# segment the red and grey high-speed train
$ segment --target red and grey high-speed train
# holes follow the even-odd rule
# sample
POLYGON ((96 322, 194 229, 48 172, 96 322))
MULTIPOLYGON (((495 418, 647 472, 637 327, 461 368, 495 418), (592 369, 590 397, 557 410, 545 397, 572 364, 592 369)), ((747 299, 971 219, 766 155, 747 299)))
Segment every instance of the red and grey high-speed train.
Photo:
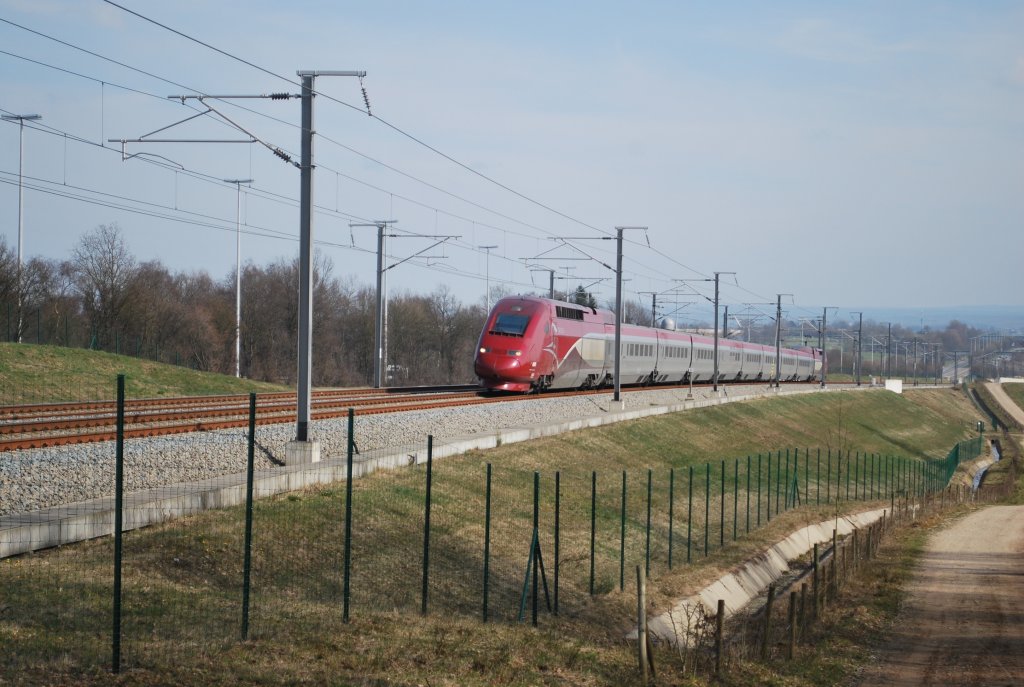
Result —
MULTIPOLYGON (((526 392, 549 389, 596 388, 612 384, 614 369, 615 316, 612 312, 544 298, 524 296, 502 298, 489 313, 479 340, 474 367, 476 374, 486 388, 499 391, 526 392)), ((710 381, 714 371, 714 338, 671 329, 622 324, 621 330, 620 383, 628 384, 681 383, 710 381)), ((775 374, 776 356, 774 347, 725 339, 719 339, 719 382, 773 380, 775 374)), ((781 349, 779 378, 784 381, 808 381, 818 378, 823 365, 820 348, 781 349)))

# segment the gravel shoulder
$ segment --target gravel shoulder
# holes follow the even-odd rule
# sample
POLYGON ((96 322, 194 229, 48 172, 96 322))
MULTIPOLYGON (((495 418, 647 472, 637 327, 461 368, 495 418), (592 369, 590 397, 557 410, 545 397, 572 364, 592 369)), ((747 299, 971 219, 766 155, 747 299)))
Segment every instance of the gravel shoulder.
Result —
POLYGON ((898 617, 896 627, 858 687, 989 686, 1024 685, 1024 506, 993 506, 973 513, 932 536, 911 582, 907 600, 898 617))
MULTIPOLYGON (((497 429, 531 426, 608 414, 612 393, 586 396, 538 398, 509 402, 356 417, 355 433, 358 450, 365 455, 376 451, 397 450, 418 441, 424 447, 427 435, 434 435, 436 448, 451 438, 492 433, 497 429)), ((115 469, 115 442, 106 442, 4 453, 0 453, 0 516, 28 512, 112 495, 115 469)), ((125 442, 125 486, 131 491, 243 472, 246 468, 246 429, 233 429, 129 440, 125 442)), ((272 468, 283 463, 286 445, 294 436, 294 423, 260 426, 256 433, 256 469, 272 468)), ((317 421, 311 425, 311 437, 321 443, 322 457, 344 456, 347 448, 347 418, 317 421)), ((666 388, 626 393, 622 397, 628 410, 684 403, 687 398, 687 390, 666 388)), ((735 395, 764 395, 770 392, 765 384, 730 385, 735 395)), ((692 397, 706 400, 715 394, 708 388, 697 388, 692 397)), ((799 393, 807 390, 788 390, 783 393, 799 393)))

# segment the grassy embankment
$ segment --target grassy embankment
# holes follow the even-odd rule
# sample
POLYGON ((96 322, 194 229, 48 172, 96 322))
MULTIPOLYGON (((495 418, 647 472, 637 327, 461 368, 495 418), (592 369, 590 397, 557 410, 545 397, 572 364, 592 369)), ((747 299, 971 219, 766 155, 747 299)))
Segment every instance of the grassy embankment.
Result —
MULTIPOLYGON (((1003 460, 990 468, 985 477, 985 484, 999 484, 1004 481, 1009 470, 1010 460, 1016 456, 1019 460, 1022 454, 1019 436, 1010 435, 1003 443, 1003 460)), ((1018 383, 1002 384, 1005 393, 1020 407, 1024 409, 1024 384, 1018 383)), ((1017 504, 1024 504, 1024 481, 1019 481, 1017 491, 1013 501, 1017 504)))
POLYGON ((1020 408, 1024 409, 1024 384, 1020 383, 1008 383, 1002 385, 1004 390, 1007 394, 1020 408))
POLYGON ((285 391, 288 387, 196 371, 139 358, 82 349, 9 343, 0 343, 0 405, 110 399, 116 397, 116 376, 122 373, 126 375, 126 396, 130 398, 167 397, 262 391, 285 391))
MULTIPOLYGON (((437 685, 638 684, 633 654, 623 637, 635 613, 634 584, 618 591, 617 539, 600 547, 598 593, 591 600, 580 577, 589 532, 574 526, 588 521, 590 470, 605 476, 699 465, 785 446, 829 447, 914 457, 943 457, 955 440, 970 436, 977 413, 963 395, 950 389, 896 395, 883 391, 805 396, 725 406, 632 422, 447 459, 435 466, 434 573, 431 614, 420 618, 417 575, 422 534, 422 469, 376 475, 355 484, 354 502, 359 514, 355 534, 352 624, 342 624, 337 580, 343 489, 325 489, 258 502, 252 639, 238 643, 242 509, 229 509, 130 534, 127 542, 125 671, 118 684, 428 684, 437 685), (539 630, 505 620, 482 625, 474 586, 446 582, 445 575, 478 577, 478 573, 457 573, 459 558, 478 559, 483 503, 480 476, 487 461, 495 465, 494 484, 520 522, 529 522, 533 470, 544 472, 547 490, 554 469, 563 474, 563 613, 557 618, 543 613, 539 630), (568 498, 574 481, 585 484, 585 506, 568 498)), ((0 563, 0 639, 18 663, 0 663, 0 682, 109 684, 110 541, 97 541, 0 563)), ((773 518, 771 523, 670 571, 662 563, 653 569, 647 595, 659 612, 796 527, 834 515, 834 508, 800 508, 773 518)), ((864 643, 846 639, 843 644, 756 679, 764 684, 823 685, 870 657, 864 643)), ((514 587, 522 579, 523 551, 509 525, 495 522, 491 572, 514 587)), ((599 530, 617 531, 617 480, 601 480, 599 530)), ((670 650, 658 648, 659 684, 687 684, 670 650)), ((896 608, 891 593, 867 604, 874 616, 860 621, 882 625, 896 608)), ((552 506, 544 504, 541 515, 548 547, 552 506)), ((641 481, 630 480, 631 498, 641 504, 641 481)), ((881 573, 897 580, 905 565, 881 573)), ((638 538, 634 522, 630 521, 630 540, 638 538)))

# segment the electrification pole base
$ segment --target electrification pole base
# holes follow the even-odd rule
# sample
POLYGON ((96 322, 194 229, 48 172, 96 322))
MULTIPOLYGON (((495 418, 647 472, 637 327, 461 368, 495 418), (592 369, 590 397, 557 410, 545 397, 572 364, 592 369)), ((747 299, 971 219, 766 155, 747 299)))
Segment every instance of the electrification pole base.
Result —
POLYGON ((625 402, 621 400, 617 401, 609 401, 609 411, 614 412, 625 411, 625 402))
POLYGON ((316 441, 291 441, 286 444, 286 450, 285 465, 291 465, 310 464, 320 462, 321 458, 321 450, 320 442, 316 441))

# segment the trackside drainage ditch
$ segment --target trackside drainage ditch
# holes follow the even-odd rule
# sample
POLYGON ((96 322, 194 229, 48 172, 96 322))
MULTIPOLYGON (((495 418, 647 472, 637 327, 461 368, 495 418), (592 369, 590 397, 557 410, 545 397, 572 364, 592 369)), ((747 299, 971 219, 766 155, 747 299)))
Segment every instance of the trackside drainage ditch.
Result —
MULTIPOLYGON (((695 630, 694 624, 698 619, 693 611, 696 606, 714 610, 718 599, 725 600, 725 618, 740 611, 761 595, 768 586, 787 576, 791 569, 790 562, 802 557, 822 544, 832 543, 833 531, 844 538, 856 530, 870 527, 885 516, 887 509, 878 509, 819 522, 796 531, 764 552, 746 562, 694 595, 676 604, 672 610, 650 619, 648 629, 653 638, 674 644, 682 639, 682 635, 695 630)), ((635 638, 635 631, 629 638, 635 638)))
POLYGON ((974 476, 972 484, 974 490, 979 489, 984 477, 991 465, 997 462, 1001 459, 1000 448, 998 441, 993 440, 991 443, 992 462, 981 467, 974 476))
MULTIPOLYGON (((800 529, 694 595, 675 604, 670 611, 656 616, 638 611, 638 629, 629 634, 629 639, 645 638, 643 649, 637 641, 641 673, 649 662, 652 671, 655 658, 680 664, 687 673, 711 675, 726 672, 733 661, 793 660, 801 645, 815 642, 811 629, 827 609, 843 603, 839 593, 863 566, 873 564, 884 537, 895 528, 911 525, 914 521, 968 503, 994 502, 1006 497, 1017 482, 1015 469, 1007 482, 990 488, 979 488, 984 472, 1001 457, 998 442, 992 441, 993 454, 962 465, 968 479, 931 492, 894 491, 891 507, 834 518, 800 529), (810 563, 790 563, 801 560, 813 549, 810 563)), ((958 448, 949 454, 959 461, 971 453, 958 448)), ((638 603, 645 603, 643 592, 639 592, 638 603)))

